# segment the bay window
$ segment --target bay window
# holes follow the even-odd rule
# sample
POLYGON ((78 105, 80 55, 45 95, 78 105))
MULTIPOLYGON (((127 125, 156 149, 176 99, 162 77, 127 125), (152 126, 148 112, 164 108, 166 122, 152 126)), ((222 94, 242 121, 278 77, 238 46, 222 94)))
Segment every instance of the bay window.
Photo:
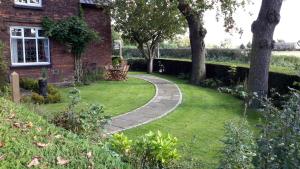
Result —
POLYGON ((15 0, 15 4, 17 5, 28 6, 38 7, 42 7, 42 0, 15 0))
POLYGON ((49 65, 50 63, 50 58, 49 39, 45 36, 44 32, 41 28, 33 27, 11 27, 10 31, 11 43, 11 52, 12 64, 13 66, 40 65, 49 65))

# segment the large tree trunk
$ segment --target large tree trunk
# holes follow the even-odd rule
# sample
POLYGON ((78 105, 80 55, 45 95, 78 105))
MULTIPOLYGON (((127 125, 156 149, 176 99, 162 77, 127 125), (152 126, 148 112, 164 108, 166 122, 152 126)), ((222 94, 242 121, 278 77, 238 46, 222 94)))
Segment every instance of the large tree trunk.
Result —
POLYGON ((152 72, 153 74, 153 61, 154 59, 153 58, 149 58, 148 60, 147 58, 147 73, 151 74, 152 72))
POLYGON ((206 30, 203 28, 200 17, 199 16, 195 16, 195 21, 194 19, 189 22, 190 39, 192 55, 192 71, 190 81, 193 84, 198 84, 203 80, 206 78, 206 74, 205 55, 205 44, 204 39, 206 34, 206 30))
POLYGON ((258 97, 263 97, 267 95, 268 91, 269 66, 271 57, 271 53, 274 46, 273 35, 276 27, 280 20, 280 12, 283 0, 262 0, 261 8, 257 20, 253 22, 252 27, 253 36, 252 45, 251 56, 251 60, 248 85, 248 89, 250 94, 257 93, 258 97))
POLYGON ((201 13, 197 13, 194 11, 192 9, 184 0, 180 1, 179 0, 179 4, 178 8, 185 17, 188 23, 190 34, 190 39, 192 55, 192 69, 190 81, 193 84, 198 84, 203 80, 206 78, 205 54, 205 46, 204 39, 206 35, 207 32, 203 25, 203 14, 201 13))

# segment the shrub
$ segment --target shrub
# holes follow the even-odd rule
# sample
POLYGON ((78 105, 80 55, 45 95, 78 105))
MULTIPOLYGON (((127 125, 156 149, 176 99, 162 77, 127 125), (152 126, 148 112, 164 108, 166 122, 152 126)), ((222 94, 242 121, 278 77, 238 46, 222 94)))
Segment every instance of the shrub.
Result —
POLYGON ((219 87, 218 90, 220 92, 230 94, 240 99, 244 99, 243 100, 247 99, 249 95, 248 94, 244 86, 245 85, 238 85, 234 87, 219 87))
POLYGON ((120 65, 122 61, 122 58, 120 57, 113 57, 112 60, 112 65, 115 66, 120 65))
POLYGON ((300 96, 299 91, 292 90, 292 92, 289 97, 288 101, 285 101, 282 108, 277 108, 272 104, 272 100, 266 98, 261 100, 264 107, 261 110, 264 120, 259 132, 259 136, 257 140, 257 155, 255 159, 254 163, 257 168, 267 169, 272 168, 299 168, 300 164, 300 152, 299 154, 300 146, 300 96))
POLYGON ((37 93, 33 92, 31 97, 31 101, 32 99, 33 103, 38 104, 44 104, 45 102, 45 98, 37 93))
POLYGON ((0 79, 0 94, 2 90, 3 91, 4 89, 7 84, 7 75, 6 77, 7 72, 7 68, 6 63, 5 65, 3 58, 4 58, 3 51, 4 45, 0 40, 0 76, 1 74, 0 79))
POLYGON ((28 90, 38 93, 39 91, 39 87, 38 82, 39 81, 28 78, 21 78, 20 81, 20 87, 26 90, 28 90))
MULTIPOLYGON (((38 94, 39 90, 39 88, 38 81, 32 79, 26 78, 22 78, 20 81, 20 86, 24 89, 32 91, 31 100, 33 103, 38 104, 42 104, 59 103, 61 100, 61 95, 59 92, 59 91, 54 85, 48 84, 47 88, 48 90, 48 95, 46 98, 43 96, 38 94)), ((22 99, 23 101, 21 102, 27 102, 30 100, 26 97, 22 99)))
POLYGON ((147 168, 156 169, 161 169, 170 167, 174 161, 178 159, 179 157, 176 147, 177 139, 168 135, 164 136, 159 130, 157 133, 151 132, 148 133, 134 141, 130 140, 122 134, 116 134, 112 137, 110 141, 110 145, 111 149, 117 153, 121 154, 121 157, 132 164, 134 168, 149 169, 147 168))
POLYGON ((80 110, 78 112, 78 107, 81 102, 80 93, 79 89, 74 88, 74 89, 70 91, 70 96, 71 100, 67 107, 65 111, 59 114, 54 118, 52 122, 58 126, 59 126, 76 133, 82 135, 88 136, 92 138, 96 138, 102 135, 99 134, 103 131, 104 126, 107 124, 111 117, 104 115, 103 107, 102 106, 94 105, 88 105, 88 107, 84 107, 80 110))
POLYGON ((61 95, 58 93, 54 94, 50 94, 50 92, 47 97, 46 99, 45 97, 45 103, 57 103, 61 102, 61 95))
POLYGON ((202 81, 200 85, 204 87, 211 88, 217 88, 223 85, 222 81, 221 81, 217 79, 204 79, 206 80, 202 81))
POLYGON ((254 167, 252 163, 252 160, 255 155, 255 144, 253 134, 249 129, 249 128, 248 124, 246 120, 243 120, 236 123, 232 122, 226 123, 225 128, 225 136, 222 143, 226 144, 221 153, 222 153, 221 163, 220 164, 219 169, 253 169, 254 167))

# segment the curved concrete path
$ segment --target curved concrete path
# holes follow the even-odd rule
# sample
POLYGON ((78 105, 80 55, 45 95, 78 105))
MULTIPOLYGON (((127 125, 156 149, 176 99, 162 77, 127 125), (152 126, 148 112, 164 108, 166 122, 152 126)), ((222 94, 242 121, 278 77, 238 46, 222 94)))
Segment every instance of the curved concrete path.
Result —
POLYGON ((149 75, 133 75, 129 77, 133 77, 145 80, 155 85, 156 93, 154 97, 145 105, 137 109, 127 113, 119 116, 113 117, 111 123, 105 127, 107 134, 112 134, 132 128, 151 122, 164 116, 171 112, 175 109, 181 104, 182 99, 182 95, 180 90, 178 86, 174 83, 164 79, 149 75))

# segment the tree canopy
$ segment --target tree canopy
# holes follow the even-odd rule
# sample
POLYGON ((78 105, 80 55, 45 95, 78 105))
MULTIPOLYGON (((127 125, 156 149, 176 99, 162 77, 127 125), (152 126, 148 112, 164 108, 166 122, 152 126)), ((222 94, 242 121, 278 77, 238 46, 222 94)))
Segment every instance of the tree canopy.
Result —
POLYGON ((114 4, 114 8, 113 15, 115 22, 115 29, 122 33, 122 37, 131 41, 137 44, 142 54, 145 58, 149 60, 153 59, 154 55, 154 51, 159 43, 166 39, 170 39, 176 35, 184 32, 184 19, 181 15, 177 8, 177 4, 169 0, 116 0, 114 4))

